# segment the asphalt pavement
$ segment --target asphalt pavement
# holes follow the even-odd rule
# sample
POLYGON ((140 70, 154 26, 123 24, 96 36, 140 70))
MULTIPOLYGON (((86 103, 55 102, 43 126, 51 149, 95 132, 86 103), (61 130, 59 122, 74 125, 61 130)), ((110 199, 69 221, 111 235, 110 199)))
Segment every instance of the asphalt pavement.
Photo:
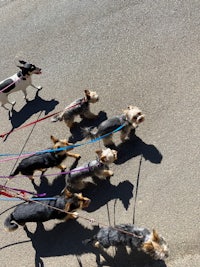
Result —
MULTIPOLYGON (((1 0, 0 5, 0 28, 1 32, 0 55, 1 81, 19 71, 17 67, 19 58, 28 61, 42 68, 42 75, 33 76, 33 84, 44 86, 38 93, 32 86, 27 89, 29 102, 24 101, 22 92, 13 93, 8 98, 17 102, 12 113, 0 107, 0 135, 14 129, 12 133, 0 140, 0 153, 17 154, 45 149, 51 146, 50 135, 71 140, 77 143, 85 142, 80 135, 80 128, 91 123, 78 120, 75 130, 71 133, 62 122, 52 123, 48 119, 22 129, 17 128, 60 110, 76 99, 83 96, 84 89, 95 90, 99 95, 100 101, 90 107, 93 113, 100 114, 96 124, 114 115, 118 115, 129 105, 135 105, 141 108, 146 116, 146 120, 136 131, 136 136, 122 145, 118 133, 113 134, 119 153, 119 160, 110 167, 114 172, 114 177, 84 193, 91 196, 92 202, 87 211, 80 211, 81 215, 96 220, 90 223, 82 218, 69 222, 49 221, 39 225, 32 223, 27 224, 27 232, 21 226, 17 231, 10 233, 4 232, 3 221, 20 201, 0 201, 0 230, 1 234, 0 251, 1 267, 41 266, 96 267, 96 266, 139 267, 200 267, 200 191, 199 168, 200 152, 199 148, 200 108, 200 64, 200 2, 195 0, 125 0, 58 0, 35 1, 17 0, 1 0), (82 240, 86 239, 93 235, 101 223, 108 225, 133 222, 137 225, 151 229, 155 228, 168 242, 170 249, 170 256, 164 261, 153 261, 143 255, 123 249, 117 250, 113 248, 103 251, 82 244, 82 240)), ((26 177, 18 177, 8 181, 6 186, 47 193, 49 197, 61 192, 64 183, 63 179, 50 178, 35 178, 35 188, 26 177)), ((95 158, 95 150, 104 147, 102 142, 76 147, 73 151, 81 154, 80 164, 95 158)), ((16 166, 17 158, 5 161, 8 157, 0 156, 1 177, 8 176, 16 166)), ((73 163, 73 159, 66 159, 68 169, 73 163)), ((57 173, 57 169, 49 169, 46 174, 57 173)), ((1 178, 1 185, 5 184, 7 178, 1 178)))

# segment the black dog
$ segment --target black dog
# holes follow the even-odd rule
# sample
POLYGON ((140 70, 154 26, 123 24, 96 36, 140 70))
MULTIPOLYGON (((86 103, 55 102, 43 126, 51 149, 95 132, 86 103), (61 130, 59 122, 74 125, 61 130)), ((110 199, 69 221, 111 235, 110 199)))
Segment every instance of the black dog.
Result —
POLYGON ((16 169, 10 176, 14 176, 20 173, 29 177, 29 179, 33 180, 34 178, 33 177, 34 171, 39 170, 43 172, 45 172, 47 168, 54 167, 56 167, 62 170, 62 171, 65 170, 66 166, 61 165, 62 161, 68 156, 78 159, 81 157, 79 154, 70 153, 68 149, 67 151, 67 146, 69 146, 69 143, 65 140, 60 140, 56 138, 54 136, 50 136, 54 144, 52 148, 53 149, 58 149, 66 146, 66 150, 60 150, 53 152, 47 152, 39 154, 35 154, 30 156, 26 158, 21 161, 16 169))
POLYGON ((61 196, 55 196, 55 200, 49 200, 37 201, 38 203, 34 202, 24 203, 16 207, 14 211, 5 219, 4 226, 6 231, 13 231, 17 229, 19 225, 24 226, 26 222, 44 222, 53 219, 61 219, 59 220, 66 219, 64 220, 72 219, 76 219, 78 216, 76 210, 86 208, 90 205, 90 199, 83 197, 81 193, 79 194, 74 193, 74 194, 70 193, 69 191, 65 190, 61 196), (59 211, 53 208, 60 209, 66 211, 64 212, 59 211), (71 214, 67 214, 68 211, 71 214))

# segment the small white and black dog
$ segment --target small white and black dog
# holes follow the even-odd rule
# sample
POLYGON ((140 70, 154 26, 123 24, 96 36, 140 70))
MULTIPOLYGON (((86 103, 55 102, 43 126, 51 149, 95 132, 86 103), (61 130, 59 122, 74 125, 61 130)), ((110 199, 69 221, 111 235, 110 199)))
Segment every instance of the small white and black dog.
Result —
POLYGON ((113 171, 109 170, 109 166, 108 165, 113 163, 117 158, 117 151, 115 150, 111 150, 110 148, 106 148, 108 149, 98 150, 96 152, 98 156, 98 159, 90 161, 79 167, 72 169, 69 174, 66 175, 66 188, 69 190, 76 191, 82 190, 87 185, 87 181, 83 181, 88 177, 92 177, 96 176, 100 179, 104 179, 108 177, 110 177, 114 175, 113 171))
POLYGON ((169 249, 165 239, 161 236, 154 230, 151 232, 145 228, 139 228, 134 225, 128 224, 121 224, 114 227, 104 227, 99 230, 97 234, 90 239, 84 241, 82 242, 86 244, 90 242, 94 242, 94 246, 97 247, 109 248, 111 246, 119 247, 120 246, 127 246, 133 249, 137 249, 138 251, 142 251, 150 256, 156 260, 163 260, 169 256, 169 249))
POLYGON ((118 116, 113 117, 104 121, 95 129, 92 127, 85 128, 83 129, 83 133, 86 138, 90 138, 92 139, 109 134, 109 135, 104 137, 103 140, 105 146, 106 146, 114 145, 112 138, 112 132, 118 128, 118 127, 123 126, 123 127, 120 131, 122 132, 121 133, 120 137, 122 142, 124 142, 127 136, 128 136, 132 129, 136 129, 137 128, 139 124, 143 122, 145 118, 145 116, 139 108, 135 106, 128 106, 127 110, 123 110, 123 114, 118 116))
POLYGON ((67 106, 62 112, 57 115, 56 115, 50 120, 53 122, 60 121, 64 120, 64 121, 69 128, 73 127, 75 117, 79 115, 81 118, 94 119, 99 115, 97 115, 93 114, 90 110, 90 103, 96 103, 99 99, 99 97, 97 93, 89 90, 84 90, 85 96, 76 100, 67 106))
POLYGON ((22 60, 18 60, 21 65, 22 66, 18 66, 21 70, 12 76, 0 82, 0 98, 1 106, 5 108, 6 110, 5 104, 9 103, 13 106, 16 102, 10 102, 8 99, 8 95, 14 92, 22 90, 22 91, 24 93, 24 97, 28 102, 26 89, 29 85, 41 91, 42 87, 40 86, 37 87, 32 84, 31 75, 34 74, 41 74, 41 68, 37 67, 34 65, 30 63, 28 63, 22 60))

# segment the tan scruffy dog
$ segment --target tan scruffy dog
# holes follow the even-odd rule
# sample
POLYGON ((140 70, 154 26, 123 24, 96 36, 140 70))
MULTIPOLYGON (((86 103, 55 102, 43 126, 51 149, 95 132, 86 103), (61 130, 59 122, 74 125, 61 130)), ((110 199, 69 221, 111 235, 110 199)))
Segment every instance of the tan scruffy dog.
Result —
POLYGON ((97 247, 109 248, 111 245, 116 247, 121 246, 127 246, 133 249, 137 249, 138 251, 142 251, 146 254, 150 255, 153 259, 158 260, 163 260, 169 256, 169 249, 165 239, 154 230, 151 232, 145 228, 140 228, 130 224, 121 224, 114 227, 101 227, 97 234, 90 239, 84 241, 85 245, 90 242, 94 242, 94 246, 97 247))
POLYGON ((61 164, 64 159, 68 156, 77 159, 81 158, 80 154, 75 154, 68 151, 73 149, 72 146, 69 150, 68 146, 71 145, 66 141, 68 140, 60 140, 56 138, 53 136, 51 136, 51 140, 53 141, 54 145, 48 150, 54 150, 66 147, 66 149, 56 151, 40 153, 35 154, 30 156, 26 158, 21 161, 16 169, 10 176, 14 176, 20 173, 29 177, 29 179, 34 180, 33 175, 36 170, 40 170, 43 174, 47 169, 48 168, 53 167, 57 167, 63 171, 67 167, 61 164))
POLYGON ((116 150, 112 150, 109 148, 101 150, 96 151, 98 158, 89 162, 88 162, 81 166, 71 170, 69 174, 66 175, 66 186, 69 190, 78 191, 83 189, 88 184, 85 180, 85 178, 89 177, 93 177, 95 176, 101 179, 105 179, 105 178, 113 176, 115 174, 109 168, 109 164, 112 164, 116 159, 117 161, 117 152, 116 150))
POLYGON ((94 119, 98 116, 94 114, 90 111, 90 103, 96 103, 99 99, 99 97, 97 93, 89 90, 84 90, 85 96, 76 100, 70 104, 59 114, 55 116, 50 120, 53 122, 60 121, 64 120, 64 121, 69 128, 73 127, 75 117, 79 115, 81 118, 94 119))
POLYGON ((123 109, 123 114, 118 116, 113 117, 104 121, 95 129, 91 127, 85 128, 83 129, 83 133, 86 138, 90 138, 93 139, 98 137, 101 136, 108 135, 103 138, 104 145, 107 146, 114 145, 112 138, 112 132, 118 128, 119 127, 123 126, 121 130, 121 135, 120 137, 122 142, 124 142, 127 136, 128 136, 132 129, 136 129, 139 125, 139 124, 143 122, 145 118, 145 116, 139 108, 135 106, 128 106, 128 108, 124 110, 123 109))

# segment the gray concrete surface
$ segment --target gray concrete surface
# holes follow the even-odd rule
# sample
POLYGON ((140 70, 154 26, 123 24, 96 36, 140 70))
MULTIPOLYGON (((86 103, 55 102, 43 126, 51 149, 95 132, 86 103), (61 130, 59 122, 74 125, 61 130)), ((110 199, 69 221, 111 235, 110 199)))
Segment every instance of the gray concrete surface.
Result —
MULTIPOLYGON (((199 246, 200 213, 199 144, 200 109, 199 107, 200 62, 200 2, 193 0, 184 1, 146 0, 140 1, 104 0, 98 1, 86 0, 35 1, 18 0, 14 1, 0 1, 0 27, 1 31, 0 56, 1 80, 16 72, 17 59, 22 58, 30 61, 43 68, 43 74, 33 78, 34 84, 42 85, 43 89, 34 101, 35 93, 33 88, 27 89, 31 101, 25 106, 21 91, 9 97, 16 100, 15 112, 10 117, 7 111, 1 108, 0 132, 4 133, 15 127, 22 125, 52 112, 59 110, 81 95, 85 88, 96 90, 100 97, 99 103, 91 107, 94 112, 104 111, 108 117, 121 113, 122 109, 131 104, 141 107, 146 115, 146 121, 137 131, 135 140, 121 146, 121 152, 118 164, 113 164, 112 168, 115 174, 110 185, 106 183, 94 191, 95 199, 89 211, 80 213, 105 224, 124 223, 133 223, 150 228, 156 228, 168 241, 170 248, 170 257, 164 262, 153 262, 139 256, 112 249, 101 253, 89 246, 83 246, 81 242, 95 231, 95 225, 81 219, 76 222, 63 223, 51 221, 44 224, 45 229, 37 228, 35 224, 28 224, 29 236, 21 228, 12 233, 6 233, 3 228, 4 219, 18 202, 1 201, 0 217, 1 223, 0 263, 2 267, 13 266, 91 266, 184 267, 200 267, 199 246)), ((19 153, 27 151, 36 151, 50 146, 49 134, 53 134, 61 138, 70 137, 70 133, 63 123, 51 124, 48 120, 12 133, 5 141, 0 140, 0 153, 19 153)), ((93 158, 95 149, 103 146, 101 142, 91 145, 83 146, 75 150, 82 155, 80 164, 93 158)), ((34 190, 32 185, 27 178, 17 178, 7 182, 8 186, 34 190)), ((36 181, 41 190, 46 190, 51 194, 60 188, 63 181, 53 184, 53 179, 49 177, 49 185, 40 184, 39 177, 36 181)), ((8 175, 15 166, 16 160, 0 163, 1 175, 8 175)), ((119 134, 115 134, 115 142, 119 144, 119 134)), ((74 161, 67 160, 68 167, 74 161)), ((1 185, 6 181, 2 178, 1 185)))

